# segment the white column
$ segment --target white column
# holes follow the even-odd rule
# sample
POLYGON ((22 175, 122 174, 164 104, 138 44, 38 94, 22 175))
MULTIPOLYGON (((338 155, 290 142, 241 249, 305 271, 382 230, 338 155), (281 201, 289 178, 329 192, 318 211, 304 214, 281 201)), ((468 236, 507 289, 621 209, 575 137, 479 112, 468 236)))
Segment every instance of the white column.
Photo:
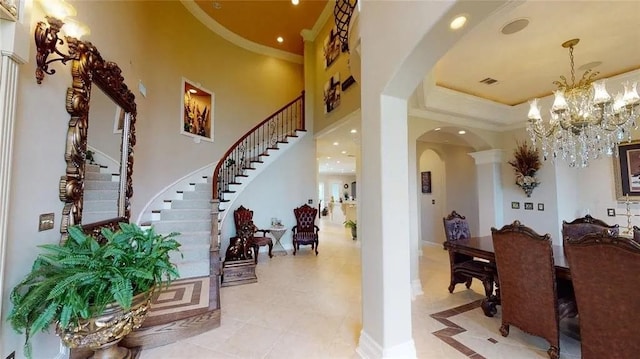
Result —
POLYGON ((409 227, 409 211, 407 129, 407 104, 406 100, 384 95, 380 95, 378 108, 363 107, 362 134, 362 176, 359 212, 366 225, 359 227, 362 240, 362 288, 363 326, 357 351, 362 358, 407 358, 416 357, 415 343, 412 338, 410 268, 406 265, 410 262, 409 227))
POLYGON ((317 34, 316 34, 310 30, 304 30, 300 33, 304 41, 304 63, 303 68, 304 72, 305 110, 304 108, 306 128, 307 131, 312 131, 314 122, 314 111, 315 85, 316 81, 315 76, 316 61, 314 41, 317 34))
POLYGON ((409 187, 409 210, 410 214, 409 221, 410 260, 410 274, 411 294, 412 298, 423 294, 419 271, 419 257, 423 254, 419 243, 421 242, 419 225, 421 216, 418 198, 418 171, 419 173, 416 144, 416 135, 408 132, 408 149, 409 187))
MULTIPOLYGON (((30 10, 24 6, 24 0, 18 4, 20 17, 19 21, 0 19, 0 51, 1 55, 0 64, 0 199, 0 293, 4 293, 3 289, 4 283, 9 216, 10 184, 12 164, 12 153, 15 122, 18 77, 20 64, 24 64, 29 56, 30 46, 33 36, 29 28, 30 10)), ((0 312, 3 312, 2 304, 4 300, 0 300, 0 312)))
POLYGON ((503 224, 504 220, 503 207, 503 202, 500 166, 504 156, 504 150, 494 149, 477 152, 468 154, 474 158, 476 165, 478 197, 479 219, 479 231, 478 235, 482 236, 491 234, 491 227, 495 227, 500 228, 503 224))

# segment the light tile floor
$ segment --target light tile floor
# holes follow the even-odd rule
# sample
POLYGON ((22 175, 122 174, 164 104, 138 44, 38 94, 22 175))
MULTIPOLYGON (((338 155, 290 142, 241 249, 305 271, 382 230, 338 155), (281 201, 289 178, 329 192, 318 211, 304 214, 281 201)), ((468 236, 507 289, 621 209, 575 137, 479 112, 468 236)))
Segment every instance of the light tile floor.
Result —
MULTIPOLYGON (((321 223, 319 254, 317 258, 307 245, 296 255, 276 256, 270 259, 262 253, 257 268, 258 283, 221 288, 221 326, 206 333, 164 346, 141 351, 140 359, 207 358, 276 358, 280 359, 315 358, 359 358, 355 352, 361 328, 360 239, 354 242, 340 221, 322 218, 321 223)), ((472 302, 482 297, 483 289, 475 279, 470 291, 459 284, 453 294, 448 294, 449 272, 448 255, 441 247, 424 245, 420 265, 420 272, 424 294, 412 301, 413 337, 419 358, 444 358, 451 359, 468 357, 435 336, 433 332, 443 329, 444 325, 430 317, 431 314, 472 302)), ((500 312, 493 318, 486 318, 480 309, 474 309, 448 318, 453 322, 468 330, 455 336, 457 340, 485 358, 548 358, 545 350, 549 347, 544 340, 526 334, 512 326, 509 337, 504 338, 499 334, 500 312)), ((567 337, 561 336, 561 359, 576 359, 580 357, 579 342, 567 337)))

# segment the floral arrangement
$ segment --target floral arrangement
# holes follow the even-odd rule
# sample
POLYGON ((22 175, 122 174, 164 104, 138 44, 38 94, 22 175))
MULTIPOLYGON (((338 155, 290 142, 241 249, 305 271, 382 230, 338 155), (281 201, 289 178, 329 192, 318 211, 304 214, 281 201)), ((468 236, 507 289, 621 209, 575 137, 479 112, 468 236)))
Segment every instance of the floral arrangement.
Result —
POLYGON ((538 151, 525 142, 523 143, 517 143, 514 152, 515 159, 508 162, 514 169, 516 174, 516 179, 515 183, 524 190, 529 198, 534 188, 540 184, 535 177, 535 175, 542 165, 540 160, 538 151))

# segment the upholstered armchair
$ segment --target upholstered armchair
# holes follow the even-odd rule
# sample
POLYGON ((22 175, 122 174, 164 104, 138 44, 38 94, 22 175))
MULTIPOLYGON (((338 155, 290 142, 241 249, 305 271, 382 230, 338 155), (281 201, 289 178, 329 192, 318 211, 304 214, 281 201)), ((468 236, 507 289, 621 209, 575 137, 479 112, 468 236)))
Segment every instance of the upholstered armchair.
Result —
POLYGON ((579 238, 590 233, 596 233, 604 231, 615 235, 619 234, 619 224, 609 225, 601 220, 594 218, 587 214, 586 216, 574 220, 570 222, 563 221, 562 226, 562 230, 563 238, 579 238))
POLYGON ((262 246, 268 246, 268 254, 271 259, 272 255, 273 242, 271 238, 267 236, 268 230, 258 229, 254 224, 252 219, 253 217, 253 211, 248 209, 243 206, 241 206, 234 211, 234 220, 237 236, 241 238, 246 238, 248 246, 253 249, 254 255, 254 263, 256 263, 257 265, 259 249, 262 246))
MULTIPOLYGON (((470 289, 472 279, 476 278, 482 282, 484 287, 486 297, 489 298, 493 295, 494 279, 494 266, 490 263, 484 261, 476 260, 471 256, 451 251, 449 251, 451 276, 451 281, 448 289, 451 294, 454 291, 456 284, 465 283, 466 287, 470 289)), ((471 237, 469 225, 465 216, 460 215, 455 211, 451 211, 453 212, 443 219, 444 228, 446 237, 445 250, 448 243, 464 240, 471 237)), ((496 313, 485 313, 490 316, 496 313)))
POLYGON ((640 312, 637 308, 640 295, 640 244, 629 238, 621 237, 604 232, 598 232, 578 238, 564 237, 565 252, 569 264, 579 312, 581 355, 582 359, 596 359, 605 358, 628 359, 637 358, 640 351, 640 342, 638 338, 638 323, 640 323, 640 312))
POLYGON ((544 338, 549 342, 550 346, 547 352, 551 359, 558 359, 560 350, 559 323, 561 316, 575 317, 577 313, 572 291, 567 291, 562 298, 558 298, 552 243, 549 234, 542 236, 515 220, 512 225, 506 225, 500 229, 492 228, 492 236, 498 275, 500 279, 500 292, 502 312, 502 324, 500 328, 501 334, 506 337, 509 333, 510 324, 515 326, 527 333, 544 338))
POLYGON ((293 210, 296 220, 296 225, 292 228, 293 246, 293 255, 295 255, 300 245, 311 245, 313 251, 315 248, 315 254, 318 255, 318 243, 319 245, 318 237, 319 227, 315 223, 315 219, 317 215, 317 209, 306 204, 293 210))

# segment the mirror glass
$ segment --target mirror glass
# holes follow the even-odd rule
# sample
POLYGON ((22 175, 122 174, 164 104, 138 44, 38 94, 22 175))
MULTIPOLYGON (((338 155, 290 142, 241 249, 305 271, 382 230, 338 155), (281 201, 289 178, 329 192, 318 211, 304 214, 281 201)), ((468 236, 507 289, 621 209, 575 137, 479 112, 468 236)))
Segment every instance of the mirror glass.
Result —
POLYGON ((89 112, 89 125, 87 131, 87 152, 85 164, 85 176, 82 212, 82 224, 88 224, 123 216, 119 211, 121 168, 122 133, 126 112, 109 97, 99 87, 93 86, 91 94, 89 112))

